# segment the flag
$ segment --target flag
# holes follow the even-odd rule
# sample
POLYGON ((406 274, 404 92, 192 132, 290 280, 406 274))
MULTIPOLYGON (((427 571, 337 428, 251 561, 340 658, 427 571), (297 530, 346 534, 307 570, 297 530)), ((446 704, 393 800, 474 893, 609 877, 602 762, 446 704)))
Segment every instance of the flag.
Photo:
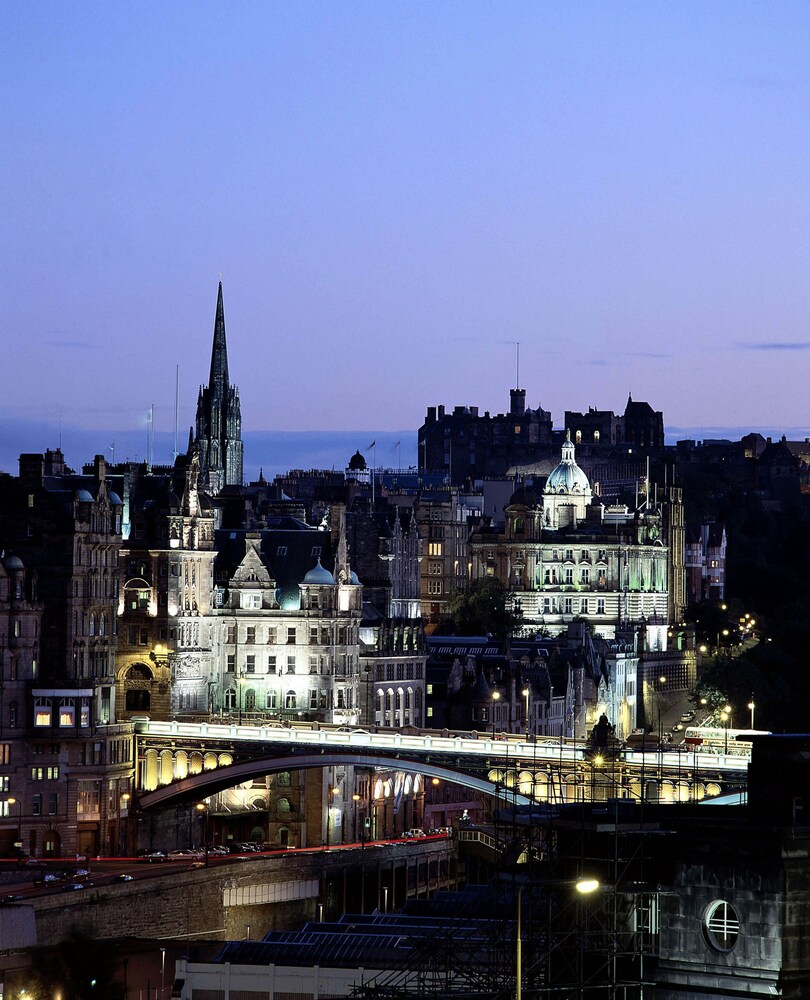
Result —
POLYGON ((367 447, 370 449, 375 447, 376 445, 376 440, 374 441, 372 441, 370 445, 367 447))

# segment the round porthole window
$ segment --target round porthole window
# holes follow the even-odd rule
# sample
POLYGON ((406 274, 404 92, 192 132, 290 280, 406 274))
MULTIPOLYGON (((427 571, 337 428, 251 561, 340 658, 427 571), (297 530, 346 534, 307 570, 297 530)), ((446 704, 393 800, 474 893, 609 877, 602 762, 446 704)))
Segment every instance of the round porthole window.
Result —
POLYGON ((725 901, 714 901, 706 910, 703 923, 703 930, 705 938, 710 947, 719 952, 728 952, 733 949, 739 936, 740 925, 738 915, 732 906, 725 901))

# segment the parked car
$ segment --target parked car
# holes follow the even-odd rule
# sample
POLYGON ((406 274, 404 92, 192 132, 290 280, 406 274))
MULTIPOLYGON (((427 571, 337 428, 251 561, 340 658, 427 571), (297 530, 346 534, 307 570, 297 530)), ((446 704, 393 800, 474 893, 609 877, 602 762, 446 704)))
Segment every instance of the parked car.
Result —
POLYGON ((181 849, 169 852, 168 857, 169 860, 184 860, 188 861, 199 860, 204 857, 204 852, 196 849, 181 849))

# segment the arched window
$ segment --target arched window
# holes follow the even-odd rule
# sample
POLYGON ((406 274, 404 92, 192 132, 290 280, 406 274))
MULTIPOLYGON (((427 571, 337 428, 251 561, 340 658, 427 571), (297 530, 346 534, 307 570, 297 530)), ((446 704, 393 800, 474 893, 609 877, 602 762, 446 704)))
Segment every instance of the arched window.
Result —
POLYGON ((152 681, 152 674, 150 669, 143 663, 136 663, 129 668, 126 674, 126 681, 152 681))
POLYGON ((95 637, 95 629, 96 625, 95 620, 95 615, 91 612, 89 619, 89 631, 88 633, 90 637, 95 637))
POLYGON ((281 797, 277 799, 276 806, 278 813, 287 813, 291 812, 291 805, 289 800, 285 797, 281 797))
POLYGON ((277 776, 277 785, 281 787, 289 787, 291 784, 291 776, 289 772, 280 772, 277 776))
POLYGON ((285 696, 285 709, 292 710, 296 710, 296 694, 294 690, 289 690, 285 696))
POLYGON ((234 711, 236 708, 236 691, 232 688, 228 688, 224 693, 224 707, 226 711, 234 711))

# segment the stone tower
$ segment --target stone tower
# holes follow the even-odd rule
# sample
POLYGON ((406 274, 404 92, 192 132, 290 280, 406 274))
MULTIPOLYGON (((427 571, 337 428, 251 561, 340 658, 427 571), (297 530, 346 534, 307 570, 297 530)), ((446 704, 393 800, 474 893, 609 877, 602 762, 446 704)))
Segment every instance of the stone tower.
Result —
POLYGON ((220 281, 218 291, 209 381, 207 387, 200 386, 197 406, 195 442, 199 453, 199 485, 213 493, 217 493, 228 485, 242 486, 243 480, 243 444, 241 436, 241 414, 238 388, 229 382, 222 285, 220 281))

